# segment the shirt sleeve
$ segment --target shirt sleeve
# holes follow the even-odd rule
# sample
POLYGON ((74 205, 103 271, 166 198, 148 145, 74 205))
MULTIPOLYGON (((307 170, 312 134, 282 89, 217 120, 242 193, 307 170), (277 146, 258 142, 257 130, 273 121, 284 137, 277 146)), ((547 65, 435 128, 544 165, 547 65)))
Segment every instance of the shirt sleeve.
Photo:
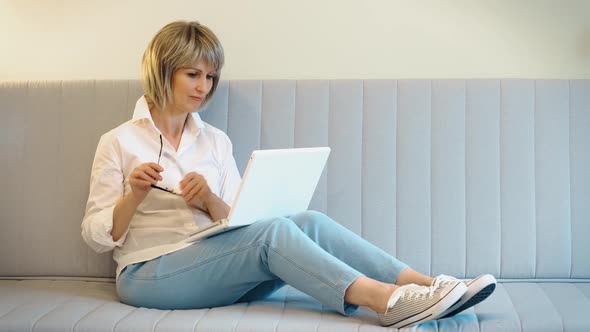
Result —
POLYGON ((123 235, 117 242, 113 241, 111 233, 113 225, 113 213, 115 205, 124 194, 124 177, 122 173, 120 159, 112 132, 102 136, 99 142, 96 152, 91 172, 89 192, 85 215, 82 222, 82 236, 85 242, 95 251, 99 253, 106 252, 122 246, 125 240, 128 230, 123 235))
POLYGON ((233 154, 233 150, 232 143, 226 135, 226 143, 224 146, 222 155, 223 157, 221 169, 221 175, 220 188, 221 199, 231 207, 237 194, 240 185, 241 179, 233 154))

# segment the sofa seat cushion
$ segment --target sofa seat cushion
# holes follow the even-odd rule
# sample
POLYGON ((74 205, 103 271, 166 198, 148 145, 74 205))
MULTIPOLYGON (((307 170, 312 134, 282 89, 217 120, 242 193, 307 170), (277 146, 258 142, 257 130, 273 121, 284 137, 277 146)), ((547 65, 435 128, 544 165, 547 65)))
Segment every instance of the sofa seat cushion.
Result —
MULTIPOLYGON (((210 309, 167 311, 132 307, 118 302, 114 283, 102 282, 32 280, 0 280, 0 331, 212 331, 378 331, 389 330, 378 326, 376 316, 369 310, 363 308, 350 317, 344 317, 310 297, 290 287, 285 287, 266 300, 210 309)), ((501 283, 490 298, 476 306, 454 317, 420 325, 420 331, 563 331, 590 331, 590 283, 524 283, 501 283)))

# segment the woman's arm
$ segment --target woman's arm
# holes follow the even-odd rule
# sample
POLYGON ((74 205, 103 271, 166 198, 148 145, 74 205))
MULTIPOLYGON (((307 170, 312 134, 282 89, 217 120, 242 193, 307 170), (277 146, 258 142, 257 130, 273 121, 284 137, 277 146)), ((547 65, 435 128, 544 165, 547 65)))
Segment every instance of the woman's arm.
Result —
POLYGON ((129 183, 132 190, 120 199, 114 208, 113 213, 113 226, 111 234, 114 241, 118 241, 127 230, 131 220, 139 205, 145 198, 151 189, 151 185, 162 179, 159 173, 163 171, 162 167, 155 163, 144 163, 134 169, 129 177, 129 183))
POLYGON ((215 221, 227 218, 229 214, 230 208, 225 202, 214 193, 211 190, 205 178, 200 173, 192 172, 186 175, 180 183, 181 195, 188 205, 206 212, 210 214, 212 220, 215 221))
POLYGON ((134 196, 132 191, 121 198, 114 208, 113 215, 113 227, 111 233, 114 242, 118 241, 127 230, 130 222, 138 207, 141 202, 134 196))
POLYGON ((228 217, 230 210, 230 206, 223 201, 223 200, 213 193, 210 193, 204 202, 205 206, 213 221, 217 221, 222 219, 226 219, 228 217))
POLYGON ((113 241, 112 233, 113 225, 113 215, 114 209, 117 204, 124 196, 124 176, 121 170, 121 163, 119 158, 118 143, 112 131, 102 135, 98 144, 93 163, 90 179, 89 196, 87 201, 86 210, 82 223, 82 236, 85 242, 95 251, 99 253, 107 252, 121 245, 125 237, 118 236, 118 241, 113 241))

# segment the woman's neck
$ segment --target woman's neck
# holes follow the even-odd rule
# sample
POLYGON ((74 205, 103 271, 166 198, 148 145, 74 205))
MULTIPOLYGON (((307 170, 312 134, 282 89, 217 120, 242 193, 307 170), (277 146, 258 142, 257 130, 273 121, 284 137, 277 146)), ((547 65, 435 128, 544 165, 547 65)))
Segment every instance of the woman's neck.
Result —
POLYGON ((163 136, 173 145, 175 149, 178 149, 179 144, 188 115, 189 114, 183 113, 175 113, 174 110, 170 109, 163 111, 152 106, 150 109, 151 116, 157 128, 161 131, 163 136))

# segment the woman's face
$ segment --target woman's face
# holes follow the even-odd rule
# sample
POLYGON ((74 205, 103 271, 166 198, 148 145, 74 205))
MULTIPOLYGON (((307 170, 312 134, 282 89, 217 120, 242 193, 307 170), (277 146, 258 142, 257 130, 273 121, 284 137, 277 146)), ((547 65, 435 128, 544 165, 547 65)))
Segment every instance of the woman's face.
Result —
POLYGON ((185 113, 197 111, 210 91, 213 85, 213 77, 218 74, 212 68, 202 61, 201 61, 189 67, 184 67, 180 68, 174 73, 172 86, 173 92, 173 105, 171 105, 175 110, 185 113))

